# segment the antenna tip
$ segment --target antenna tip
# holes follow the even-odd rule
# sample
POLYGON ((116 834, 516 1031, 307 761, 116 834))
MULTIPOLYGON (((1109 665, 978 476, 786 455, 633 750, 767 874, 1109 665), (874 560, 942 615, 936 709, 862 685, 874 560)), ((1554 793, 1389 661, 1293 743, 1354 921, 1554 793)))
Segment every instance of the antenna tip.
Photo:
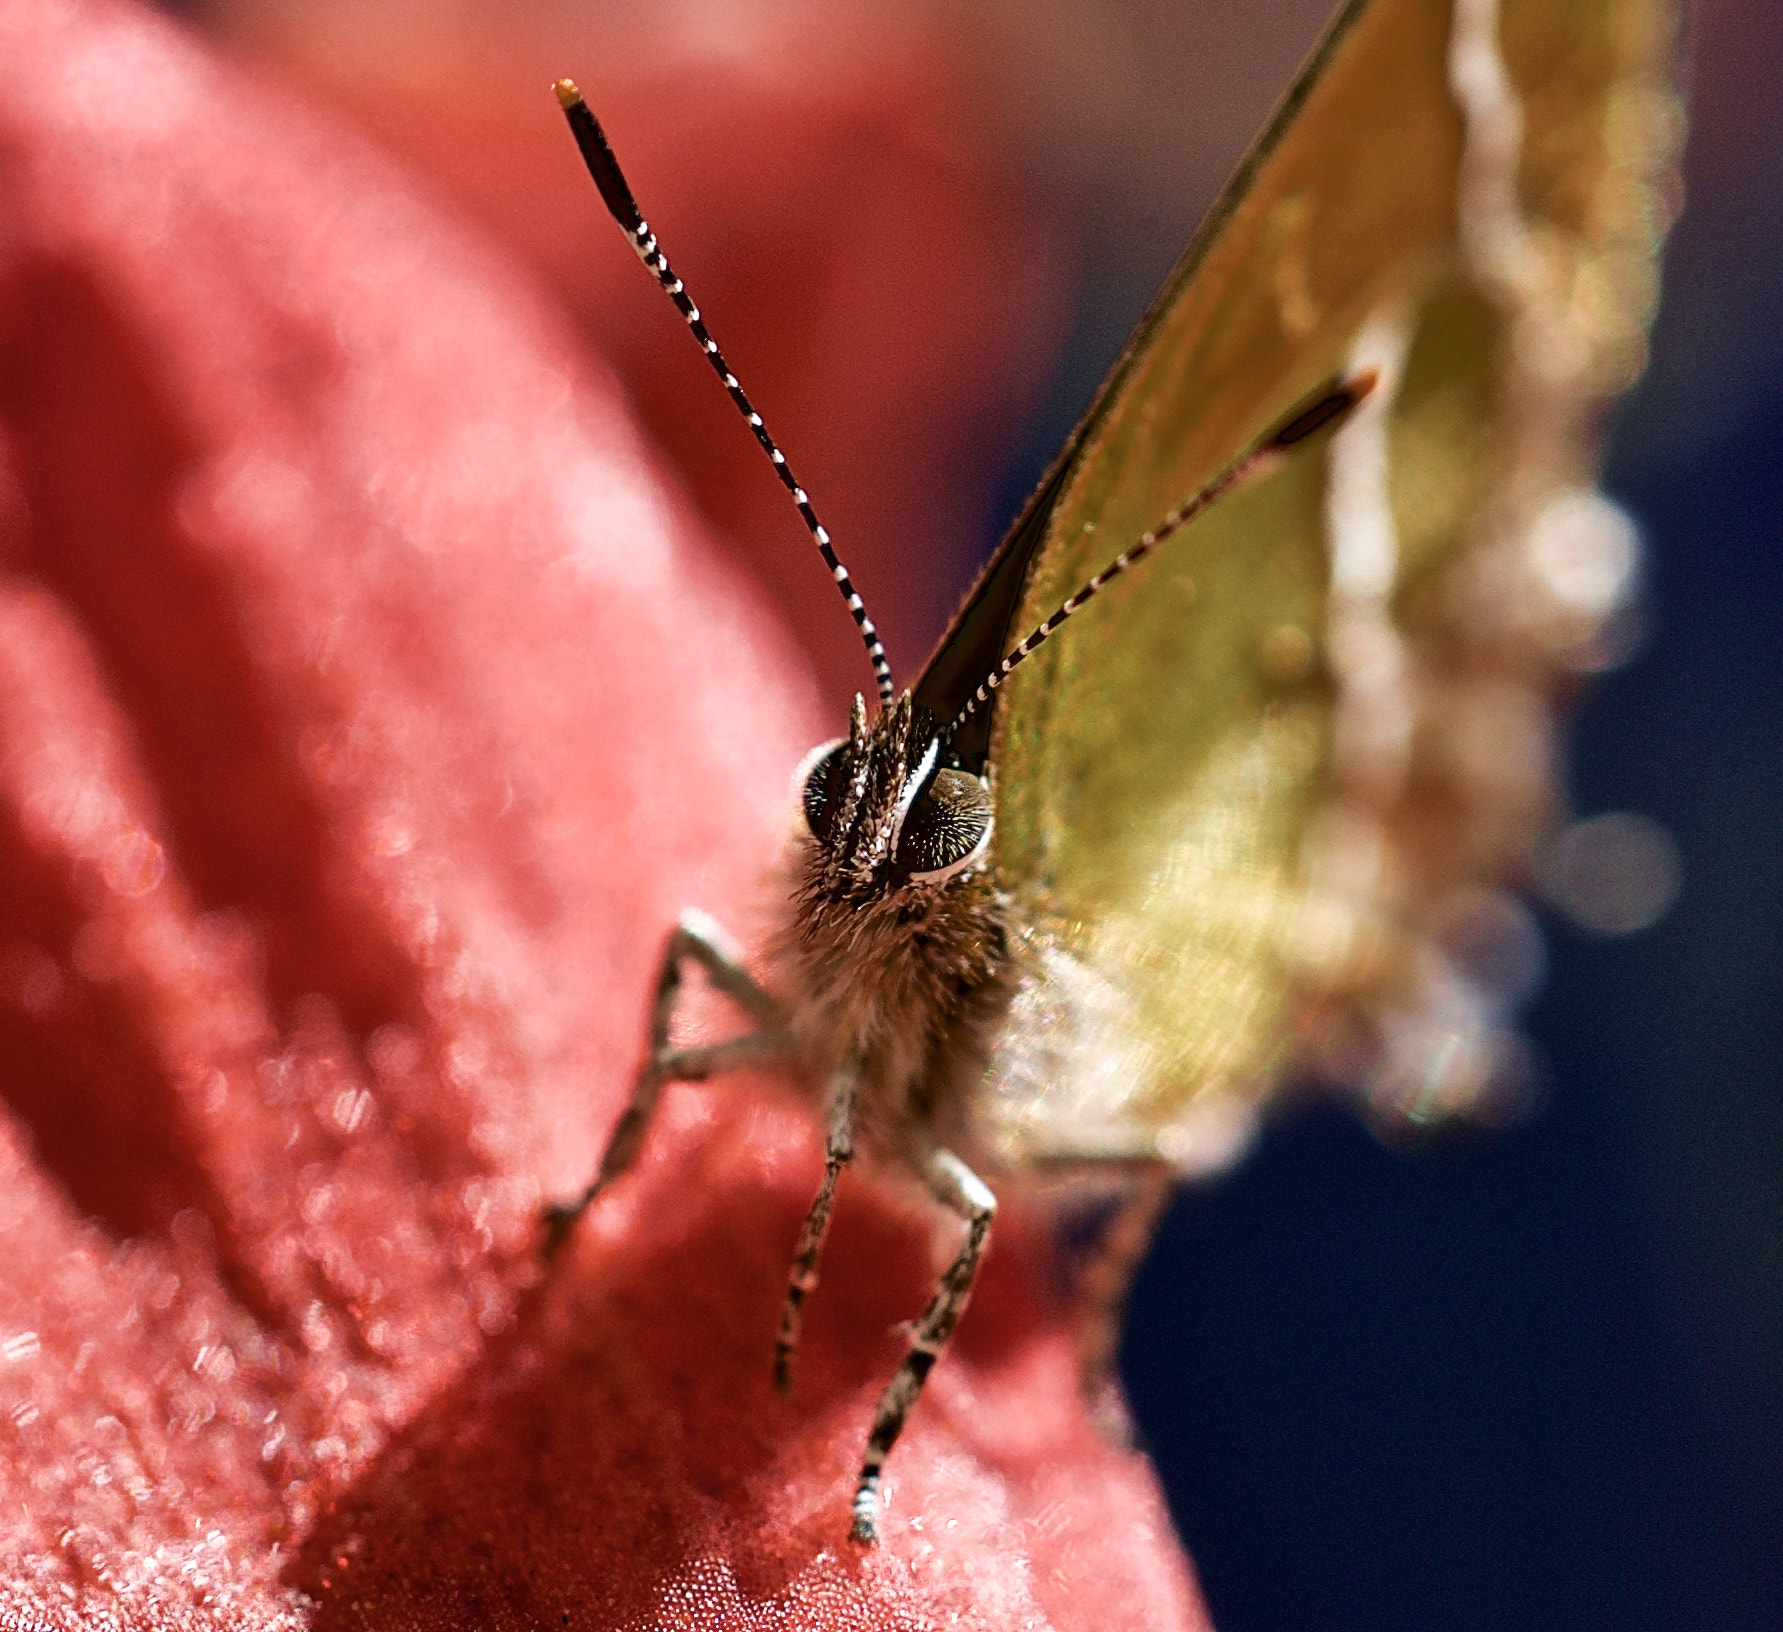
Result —
POLYGON ((574 81, 568 78, 561 78, 554 83, 553 90, 562 108, 567 112, 583 101, 582 94, 574 81))

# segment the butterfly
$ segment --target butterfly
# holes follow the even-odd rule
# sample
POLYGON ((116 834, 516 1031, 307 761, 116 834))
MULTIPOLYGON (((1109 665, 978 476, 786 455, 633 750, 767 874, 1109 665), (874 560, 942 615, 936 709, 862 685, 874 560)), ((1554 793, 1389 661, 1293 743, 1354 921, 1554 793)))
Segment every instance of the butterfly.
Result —
POLYGON ((1560 816, 1552 704, 1613 648, 1635 568, 1630 524, 1592 485, 1601 408, 1640 373, 1680 124, 1668 74, 1675 23, 1663 0, 1353 0, 1339 12, 912 687, 899 690, 869 615, 825 529, 643 218, 599 125, 571 81, 556 90, 602 199, 678 309, 793 499, 864 640, 878 695, 800 767, 784 917, 760 979, 717 924, 690 912, 668 939, 636 1088, 586 1192, 548 1212, 552 1241, 636 1161, 663 1085, 769 1059, 792 1061, 827 1123, 825 1176, 796 1244, 776 1349, 776 1380, 788 1384, 840 1177, 858 1153, 916 1178, 964 1230, 874 1418, 852 1502, 852 1536, 878 1539, 883 1465, 967 1302, 998 1207, 991 1184, 1052 1168, 1100 1174, 1113 1201, 1086 1267, 1091 1368, 1107 1363, 1120 1297, 1171 1183, 1233 1161, 1282 1085, 1313 1078, 1350 1084, 1382 1126, 1491 1107, 1517 1062, 1492 948, 1527 922, 1510 893, 1560 816), (755 1028, 729 1041, 679 1047, 671 1031, 686 973, 697 966, 755 1028))

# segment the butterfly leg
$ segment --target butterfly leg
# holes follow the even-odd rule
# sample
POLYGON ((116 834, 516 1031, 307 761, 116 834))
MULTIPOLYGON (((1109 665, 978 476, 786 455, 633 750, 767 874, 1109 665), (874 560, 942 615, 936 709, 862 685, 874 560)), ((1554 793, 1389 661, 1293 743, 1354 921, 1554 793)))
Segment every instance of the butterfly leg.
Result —
POLYGON ((852 1122, 857 1075, 852 1067, 836 1077, 828 1097, 826 1168, 822 1185, 804 1221, 790 1273, 776 1346, 774 1374, 776 1386, 784 1392, 790 1387, 792 1366, 800 1339, 803 1303, 818 1281, 818 1266, 829 1228, 835 1193, 842 1169, 853 1159, 852 1122))
POLYGON ((883 1465, 921 1392, 929 1372, 946 1345, 969 1299, 996 1210, 996 1199, 986 1184, 952 1153, 943 1149, 932 1152, 922 1173, 934 1197, 968 1223, 965 1243, 941 1278, 930 1305, 915 1326, 904 1362, 882 1396, 869 1438, 853 1502, 852 1538, 869 1545, 878 1541, 879 1490, 883 1465))
POLYGON ((1127 1300, 1134 1277, 1174 1191, 1174 1172, 1162 1162, 1139 1164, 1080 1267, 1079 1280, 1083 1309, 1079 1338, 1081 1377, 1093 1419, 1108 1437, 1122 1443, 1131 1439, 1131 1424, 1114 1371, 1127 1300))
POLYGON ((670 1081, 698 1081, 742 1065, 761 1062, 786 1052, 778 1004, 747 970, 740 952, 716 922, 702 913, 685 913, 665 946, 652 1008, 646 1056, 635 1081, 632 1097, 610 1136, 594 1178, 579 1196, 545 1208, 546 1255, 553 1254, 595 1198, 635 1164, 663 1087, 670 1081), (741 1037, 702 1047, 674 1048, 669 1035, 689 961, 703 967, 714 986, 739 1006, 759 1028, 741 1037))

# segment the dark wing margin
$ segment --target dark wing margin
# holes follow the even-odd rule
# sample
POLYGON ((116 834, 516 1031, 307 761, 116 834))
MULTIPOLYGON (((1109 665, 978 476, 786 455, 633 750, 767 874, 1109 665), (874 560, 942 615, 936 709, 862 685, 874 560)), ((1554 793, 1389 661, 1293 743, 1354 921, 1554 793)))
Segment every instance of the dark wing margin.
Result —
MULTIPOLYGON (((924 670, 913 694, 918 710, 928 710, 933 730, 956 718, 980 683, 998 666, 1011 640, 1010 625, 1022 600, 1030 568, 1046 535, 1052 514, 1074 468, 1079 436, 1075 432, 978 578, 924 670)), ((960 726, 947 746, 948 758, 975 774, 982 774, 988 757, 994 709, 983 706, 960 726)))
MULTIPOLYGON (((1011 630, 1032 567, 1049 532, 1052 513, 1075 471, 1080 454, 1138 359, 1146 354, 1154 332, 1248 193, 1256 176, 1286 136, 1338 47, 1373 0, 1347 0, 1313 47, 1296 78, 1201 223, 1086 412, 962 603, 914 687, 913 702, 937 730, 958 716, 980 683, 996 668, 1021 632, 1011 630)), ((996 708, 995 696, 990 707, 980 709, 963 724, 948 746, 950 761, 981 775, 988 761, 996 708)))

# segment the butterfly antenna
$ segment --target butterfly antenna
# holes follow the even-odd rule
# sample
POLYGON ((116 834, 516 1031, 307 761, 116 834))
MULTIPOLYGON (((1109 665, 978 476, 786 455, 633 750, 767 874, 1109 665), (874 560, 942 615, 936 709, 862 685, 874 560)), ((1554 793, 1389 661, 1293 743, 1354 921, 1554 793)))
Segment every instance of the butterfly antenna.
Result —
POLYGON ((635 201, 602 130, 574 82, 563 78, 553 86, 589 171, 608 209, 626 234, 646 268, 650 270, 682 316, 725 389, 770 460, 816 544, 863 639, 874 673, 881 705, 890 706, 895 694, 890 666, 877 630, 807 495, 727 363, 680 279, 674 274, 635 201))
POLYGON ((1279 461, 1293 446, 1346 416, 1376 387, 1378 372, 1369 368, 1333 385, 1307 406, 1267 433, 1195 494, 1074 593, 1011 650, 977 689, 941 735, 949 740, 1003 683, 1007 676, 1052 635, 1057 629, 1112 582, 1138 563, 1182 527, 1212 506, 1218 499, 1279 461))

